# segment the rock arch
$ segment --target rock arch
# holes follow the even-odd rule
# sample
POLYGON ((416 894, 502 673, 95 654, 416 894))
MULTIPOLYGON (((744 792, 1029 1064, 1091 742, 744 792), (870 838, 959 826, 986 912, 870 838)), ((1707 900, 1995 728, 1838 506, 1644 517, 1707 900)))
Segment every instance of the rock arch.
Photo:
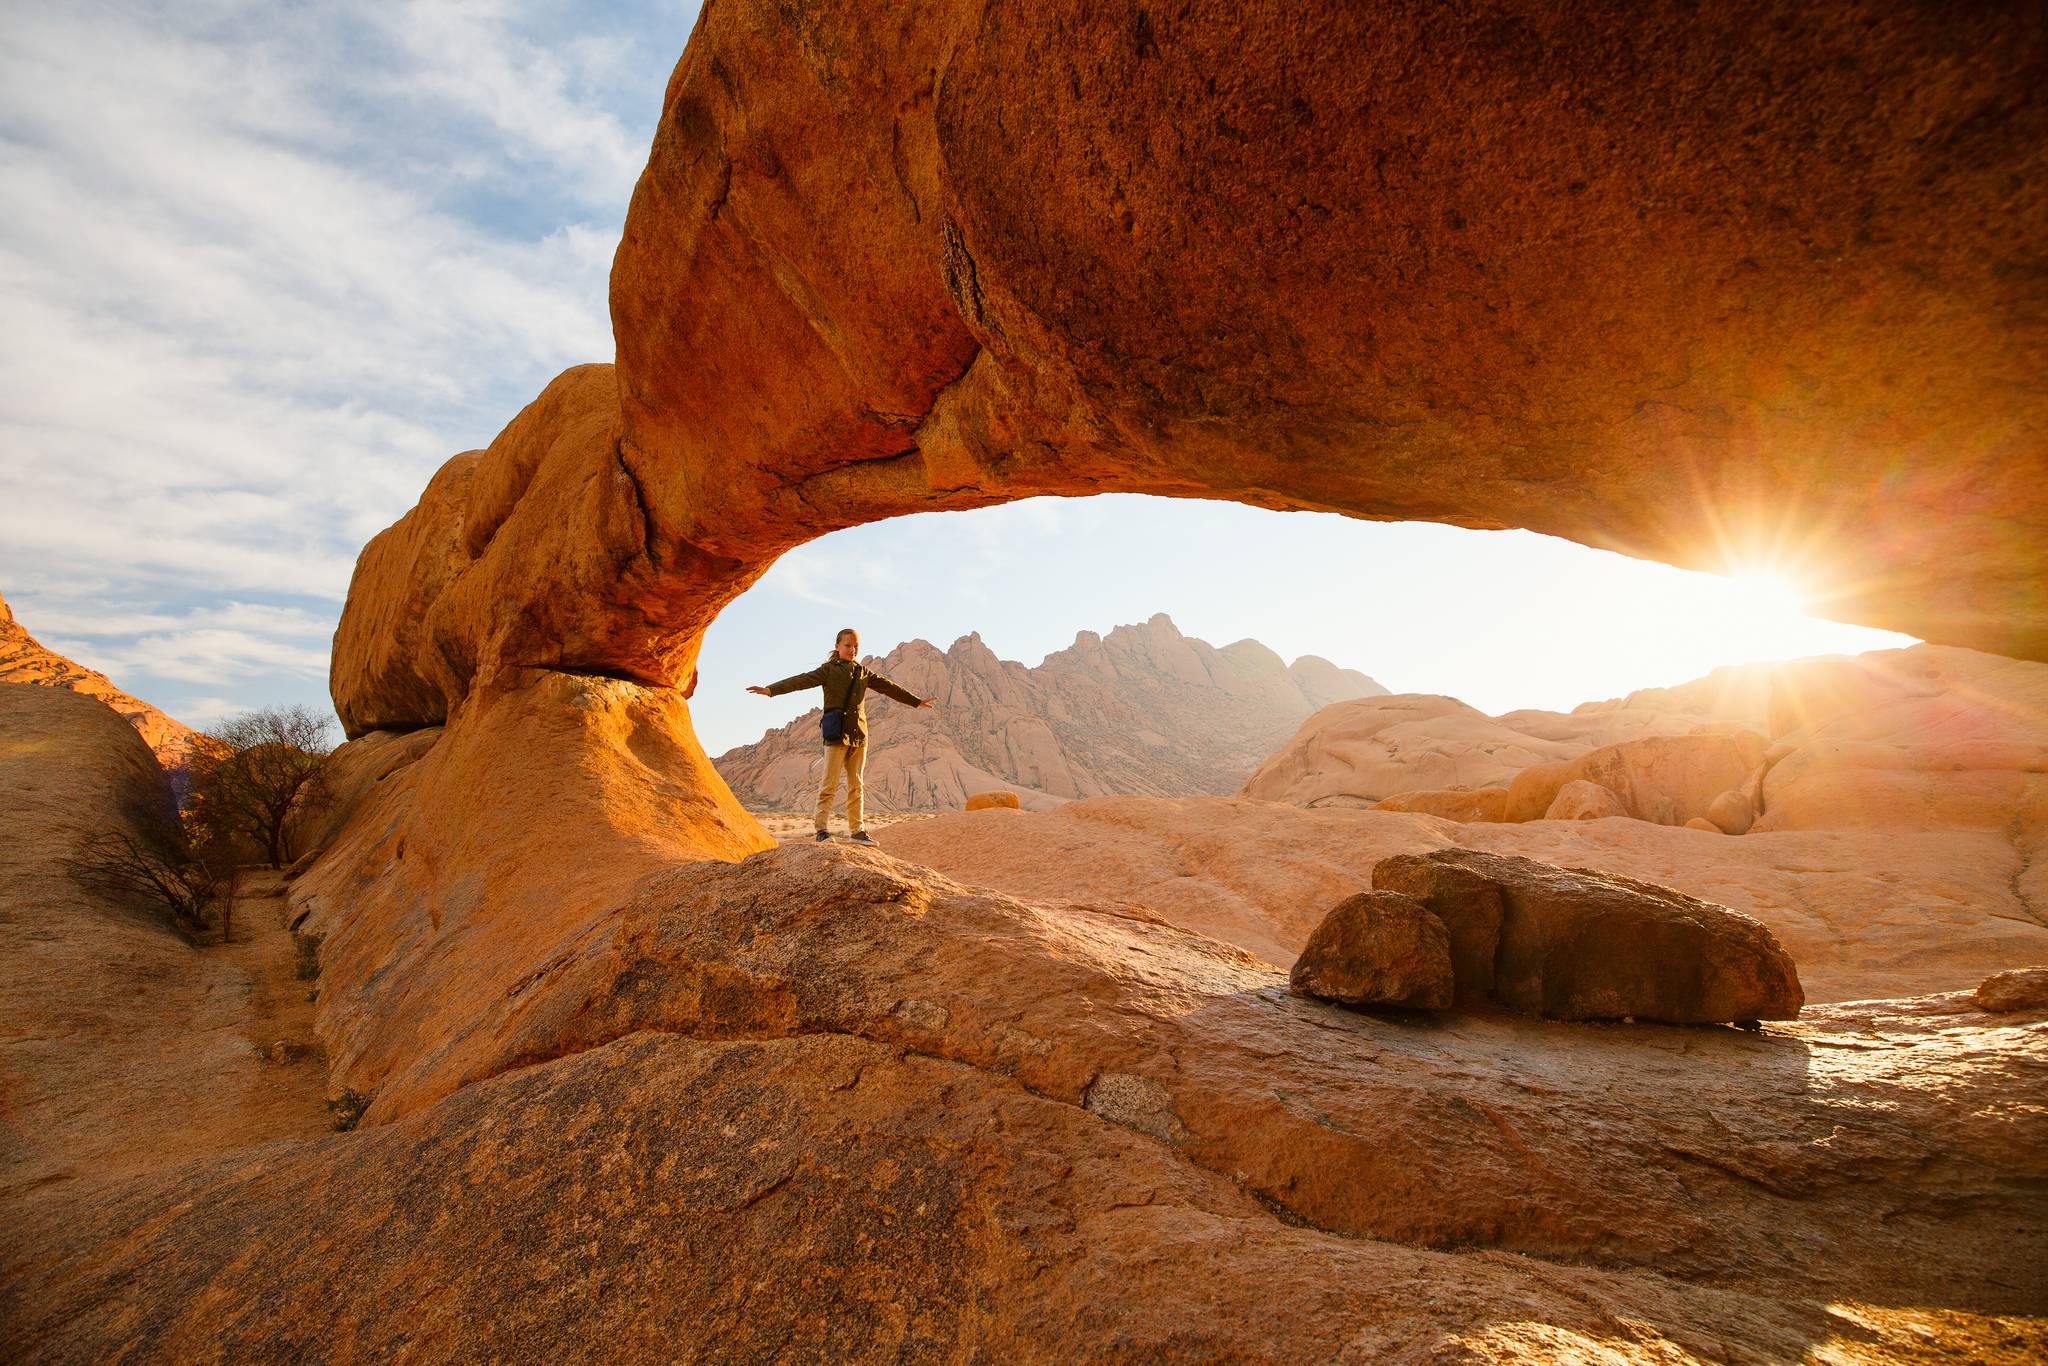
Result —
POLYGON ((1194 4, 1173 15, 1087 4, 799 7, 710 3, 673 77, 612 275, 618 367, 569 371, 480 456, 450 463, 409 518, 366 550, 335 653, 335 698, 351 730, 434 720, 495 666, 542 664, 677 684, 706 622, 784 549, 823 532, 883 517, 1047 493, 1137 491, 1541 531, 1701 568, 1791 535, 1834 582, 1839 616, 2024 657, 2046 657, 2048 288, 2044 25, 2023 7, 1909 13, 1878 3, 1701 13, 1687 5, 1521 5, 1461 16, 1407 6, 1194 4))
MULTIPOLYGON (((1536 531, 1706 569, 1785 542, 1830 579, 1833 615, 2029 658, 2048 658, 2048 386, 2047 25, 2028 7, 1565 5, 1250 4, 1211 0, 1175 7, 953 0, 834 7, 709 0, 672 79, 611 277, 617 361, 559 376, 486 450, 450 460, 412 512, 363 551, 335 643, 333 696, 350 734, 448 724, 448 731, 311 885, 333 892, 377 866, 382 904, 421 937, 444 937, 475 908, 613 891, 659 856, 743 853, 763 840, 702 757, 682 702, 707 623, 790 546, 861 521, 1038 495, 1131 491, 1536 531)), ((502 930, 485 953, 528 964, 502 930)))

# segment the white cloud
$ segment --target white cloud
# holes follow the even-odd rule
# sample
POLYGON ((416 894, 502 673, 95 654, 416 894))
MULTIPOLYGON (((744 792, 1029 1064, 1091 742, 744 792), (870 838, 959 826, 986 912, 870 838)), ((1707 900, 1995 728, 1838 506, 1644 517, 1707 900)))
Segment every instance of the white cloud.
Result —
POLYGON ((183 681, 212 666, 304 672, 312 655, 293 639, 327 634, 361 543, 409 508, 442 460, 485 443, 560 368, 612 355, 605 287, 627 196, 641 163, 665 72, 688 29, 675 7, 588 9, 551 0, 273 5, 244 0, 168 3, 10 6, 0 65, 0 343, 0 587, 30 596, 46 630, 94 640, 102 661, 183 681))
POLYGON ((119 681, 141 675, 217 687, 223 681, 255 675, 293 675, 303 678, 325 677, 329 655, 327 648, 292 644, 248 631, 224 628, 201 628, 141 636, 118 644, 60 639, 46 642, 50 647, 119 681))
POLYGON ((269 637, 325 637, 333 633, 333 618, 296 608, 231 600, 212 607, 196 609, 181 615, 152 610, 142 605, 98 602, 66 608, 38 605, 33 631, 51 636, 113 637, 219 628, 253 632, 269 637))
POLYGON ((178 719, 186 725, 201 729, 209 727, 237 713, 250 710, 248 706, 233 699, 219 696, 201 696, 187 699, 179 709, 178 719))

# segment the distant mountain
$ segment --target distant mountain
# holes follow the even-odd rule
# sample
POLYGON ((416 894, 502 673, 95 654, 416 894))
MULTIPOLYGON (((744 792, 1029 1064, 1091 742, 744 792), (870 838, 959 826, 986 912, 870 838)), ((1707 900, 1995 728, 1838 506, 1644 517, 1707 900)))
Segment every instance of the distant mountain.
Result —
POLYGON ((4 599, 0 599, 0 682, 26 683, 60 688, 94 697, 114 709, 133 725, 166 768, 182 762, 197 732, 147 703, 115 687, 107 677, 48 649, 31 636, 14 616, 4 599))
MULTIPOLYGON (((1288 738, 1308 715, 1334 702, 1387 693, 1374 679, 1311 655, 1288 664, 1263 644, 1247 639, 1222 648, 1183 635, 1163 612, 1142 625, 1119 626, 1105 637, 1088 630, 1036 668, 1000 659, 973 633, 943 651, 920 638, 865 662, 910 690, 937 699, 933 710, 913 710, 871 693, 866 778, 869 806, 877 811, 957 808, 971 793, 1014 790, 1026 807, 1050 807, 1065 799, 1114 794, 1232 795, 1264 758, 1288 738)), ((808 809, 814 801, 822 759, 816 710, 748 745, 735 748, 713 761, 741 800, 756 809, 808 809)), ((810 661, 791 661, 789 673, 810 661)))

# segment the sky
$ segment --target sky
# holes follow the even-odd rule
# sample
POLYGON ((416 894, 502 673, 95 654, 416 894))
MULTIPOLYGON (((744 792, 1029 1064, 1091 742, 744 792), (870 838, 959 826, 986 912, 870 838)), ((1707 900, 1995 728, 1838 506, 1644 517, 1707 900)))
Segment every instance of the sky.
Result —
MULTIPOLYGON (((0 0, 0 593, 37 638, 195 726, 273 702, 327 706, 326 660, 357 550, 406 511, 447 456, 483 446, 558 371, 612 355, 605 286, 629 196, 696 6, 644 0, 593 6, 561 0, 185 0, 179 3, 0 0)), ((858 625, 871 654, 918 636, 943 646, 974 630, 1000 655, 1034 664, 1075 635, 1167 612, 1183 631, 1218 644, 1255 637, 1290 659, 1314 652, 1399 690, 1450 693, 1489 711, 1570 705, 1698 676, 1718 664, 1902 645, 1906 637, 1813 620, 1769 589, 1626 559, 1544 537, 1278 513, 1218 503, 1112 496, 915 517, 842 532, 793 551, 712 627, 693 713, 710 753, 746 742, 804 710, 803 698, 753 699, 742 689, 816 664, 838 625, 858 625)))

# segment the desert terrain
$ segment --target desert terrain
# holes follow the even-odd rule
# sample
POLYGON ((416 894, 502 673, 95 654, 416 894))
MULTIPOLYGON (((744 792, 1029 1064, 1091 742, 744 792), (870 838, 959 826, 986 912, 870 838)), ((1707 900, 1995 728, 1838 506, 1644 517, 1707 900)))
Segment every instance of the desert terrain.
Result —
POLYGON ((248 945, 191 946, 64 876, 65 831, 169 800, 141 713, 87 672, 48 664, 0 689, 8 1026, 0 1356, 10 1360, 2026 1362, 2048 1348, 2048 551, 2037 251, 2048 232, 2039 18, 2019 10, 1610 5, 1430 16, 1393 6, 1012 7, 943 0, 904 6, 708 5, 676 66, 609 278, 615 359, 564 370, 481 449, 454 455, 357 559, 328 674, 346 741, 288 878, 247 888, 248 945), (829 532, 908 514, 1113 491, 1545 533, 1715 570, 1795 528, 1832 613, 1913 633, 1911 649, 1749 666, 1564 712, 1483 713, 1449 696, 1321 696, 1230 795, 1100 795, 887 823, 875 848, 777 838, 718 774, 689 710, 706 628, 789 551, 829 532), (1427 1007, 1336 1003, 1291 972, 1335 906, 1371 891, 1448 964, 1500 971, 1484 993, 1447 979, 1427 1007), (1739 941, 1771 967, 1767 1005, 1686 1013, 1720 985, 1675 945, 1739 941), (1472 868, 1523 868, 1538 894, 1491 882, 1484 940, 1450 910, 1472 868), (295 935, 314 948, 312 1000, 284 976, 295 935), (1450 891, 1386 888, 1388 866, 1435 869, 1450 891))

